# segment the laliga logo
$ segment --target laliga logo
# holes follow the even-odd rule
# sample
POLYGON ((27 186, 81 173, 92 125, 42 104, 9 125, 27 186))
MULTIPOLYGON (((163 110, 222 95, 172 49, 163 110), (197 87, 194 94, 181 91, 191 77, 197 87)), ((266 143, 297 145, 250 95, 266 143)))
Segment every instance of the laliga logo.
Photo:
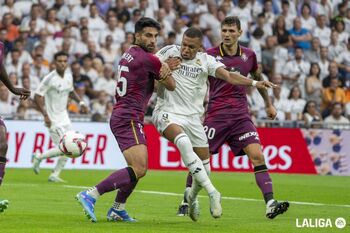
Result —
MULTIPOLYGON (((325 218, 327 219, 321 218, 309 219, 305 218, 301 221, 300 222, 298 218, 296 220, 296 227, 299 228, 331 228, 333 227, 332 222, 330 218, 325 218)), ((346 221, 344 218, 340 217, 334 221, 334 225, 338 228, 341 229, 345 227, 346 225, 346 221)))

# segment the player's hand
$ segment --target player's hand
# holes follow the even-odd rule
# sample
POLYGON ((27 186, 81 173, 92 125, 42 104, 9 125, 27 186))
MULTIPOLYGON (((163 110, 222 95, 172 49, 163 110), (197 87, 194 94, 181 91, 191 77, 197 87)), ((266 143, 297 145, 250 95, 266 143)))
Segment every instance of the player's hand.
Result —
POLYGON ((49 115, 45 115, 44 118, 45 126, 49 128, 51 127, 51 121, 48 116, 49 115))
POLYGON ((173 70, 179 69, 181 65, 181 60, 182 62, 181 58, 177 57, 171 57, 165 60, 165 61, 168 65, 170 69, 170 70, 174 71, 173 70))
POLYGON ((259 81, 256 83, 256 87, 260 89, 276 88, 279 86, 271 82, 267 81, 259 81))
POLYGON ((162 79, 162 80, 166 78, 166 77, 171 75, 171 73, 172 73, 170 68, 168 64, 166 63, 162 63, 162 66, 160 70, 160 79, 162 79))
POLYGON ((13 94, 18 95, 20 96, 20 100, 24 100, 28 98, 29 97, 31 93, 30 90, 28 90, 24 88, 14 88, 12 91, 13 94))
POLYGON ((265 108, 266 113, 268 118, 272 120, 274 120, 276 118, 277 114, 277 112, 274 106, 271 104, 271 105, 265 108))

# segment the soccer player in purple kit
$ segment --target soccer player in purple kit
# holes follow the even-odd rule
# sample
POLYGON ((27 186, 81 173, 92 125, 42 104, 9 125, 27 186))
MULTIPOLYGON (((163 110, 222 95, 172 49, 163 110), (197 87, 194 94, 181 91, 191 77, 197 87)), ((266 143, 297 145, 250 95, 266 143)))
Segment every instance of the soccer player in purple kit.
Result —
MULTIPOLYGON (((215 154, 224 143, 228 143, 231 149, 236 156, 247 154, 254 167, 255 176, 256 182, 262 192, 266 205, 266 217, 272 219, 278 215, 283 213, 288 210, 289 202, 279 202, 274 199, 272 188, 272 181, 269 175, 265 162, 258 134, 249 114, 246 93, 246 88, 243 86, 232 85, 222 80, 211 77, 209 77, 210 86, 209 93, 209 102, 208 107, 203 125, 207 135, 211 154, 215 154)), ((256 55, 251 49, 238 45, 238 39, 242 32, 239 19, 236 17, 226 17, 221 26, 222 43, 217 47, 207 50, 207 53, 215 57, 223 63, 232 72, 238 72, 246 77, 249 73, 256 80, 263 80, 257 65, 256 55)), ((267 116, 271 119, 276 118, 276 111, 274 107, 271 103, 266 90, 262 89, 258 89, 265 102, 267 116)), ((189 173, 187 179, 184 199, 179 207, 178 216, 183 216, 187 214, 188 202, 185 197, 192 184, 192 179, 189 173)))
POLYGON ((102 194, 119 189, 114 204, 108 211, 107 216, 107 221, 120 221, 133 222, 137 220, 130 217, 125 209, 125 204, 127 199, 130 195, 138 182, 147 172, 147 164, 148 158, 146 140, 143 129, 144 114, 149 100, 153 92, 155 79, 170 91, 174 90, 176 85, 168 65, 160 62, 158 58, 152 54, 155 50, 157 37, 160 29, 160 24, 152 19, 144 17, 135 23, 135 45, 130 48, 124 53, 118 66, 116 96, 116 103, 110 121, 110 127, 126 160, 128 167, 116 171, 91 189, 83 191, 77 194, 76 198, 83 207, 88 218, 93 222, 97 221, 94 211, 95 202, 102 194))
MULTIPOLYGON (((14 87, 8 77, 4 64, 3 65, 5 54, 5 47, 4 43, 0 40, 0 79, 2 83, 0 83, 0 85, 5 85, 13 94, 18 95, 19 95, 21 100, 23 100, 27 99, 30 95, 30 91, 26 89, 22 88, 18 88, 14 87)), ((6 138, 6 127, 3 120, 2 120, 0 116, 0 186, 2 183, 5 172, 6 160, 6 155, 8 147, 7 141, 6 138)), ((7 208, 9 203, 8 200, 0 200, 0 212, 2 212, 7 208)))

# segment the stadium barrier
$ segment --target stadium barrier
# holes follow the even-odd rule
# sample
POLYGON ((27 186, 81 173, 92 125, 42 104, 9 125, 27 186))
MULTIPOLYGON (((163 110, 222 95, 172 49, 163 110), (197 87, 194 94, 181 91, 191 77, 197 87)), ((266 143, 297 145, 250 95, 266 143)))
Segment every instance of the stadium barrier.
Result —
MULTIPOLYGON (((259 128, 258 130, 267 166, 271 172, 309 174, 350 175, 350 143, 345 143, 350 141, 350 131, 345 130, 313 129, 269 128, 259 128)), ((73 122, 73 128, 78 131, 84 133, 88 142, 88 148, 84 155, 76 159, 70 159, 65 168, 72 169, 116 169, 124 167, 126 163, 107 123, 73 122)), ((31 168, 31 154, 35 151, 45 151, 53 146, 48 133, 42 122, 34 121, 18 121, 6 120, 8 132, 7 138, 9 143, 8 157, 8 167, 17 168, 31 168)), ((146 124, 144 130, 147 137, 149 152, 149 168, 160 170, 186 170, 180 158, 180 154, 174 145, 161 137, 153 125, 146 124)), ((213 171, 227 171, 231 172, 238 171, 243 172, 252 170, 252 166, 247 156, 239 156, 235 157, 228 146, 224 145, 217 154, 213 155, 211 162, 213 171)), ((42 163, 42 168, 53 168, 55 159, 48 159, 42 163)), ((255 135, 247 133, 244 137, 256 136, 255 135)))

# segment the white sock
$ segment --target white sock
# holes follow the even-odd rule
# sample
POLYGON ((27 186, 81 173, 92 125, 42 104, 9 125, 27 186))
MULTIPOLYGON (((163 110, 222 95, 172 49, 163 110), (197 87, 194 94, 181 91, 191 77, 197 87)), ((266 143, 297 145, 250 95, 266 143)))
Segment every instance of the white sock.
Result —
POLYGON ((210 176, 211 170, 210 159, 209 158, 205 160, 202 160, 202 162, 208 176, 210 176))
POLYGON ((201 191, 202 187, 203 186, 200 186, 198 182, 194 179, 192 183, 191 189, 190 191, 190 195, 191 199, 195 199, 200 191, 201 191))
POLYGON ((269 206, 276 200, 272 199, 270 200, 266 203, 266 206, 269 206))
POLYGON ((46 151, 39 156, 37 158, 41 160, 49 158, 57 157, 63 155, 62 151, 60 149, 55 147, 55 148, 50 149, 47 151, 46 151))
POLYGON ((125 203, 114 202, 113 206, 111 207, 114 209, 120 211, 125 210, 125 203))
POLYGON ((51 175, 55 176, 59 176, 66 163, 68 159, 67 157, 63 156, 59 157, 59 158, 55 167, 51 175))
POLYGON ((194 179, 197 181, 198 185, 202 186, 207 192, 208 194, 216 190, 214 186, 212 184, 206 172, 202 162, 197 155, 193 150, 191 142, 187 135, 185 133, 181 133, 175 138, 174 143, 178 146, 176 147, 180 150, 181 156, 185 164, 191 173, 194 179))
POLYGON ((87 194, 94 198, 96 201, 100 196, 100 195, 96 187, 94 187, 90 188, 87 192, 87 194))

